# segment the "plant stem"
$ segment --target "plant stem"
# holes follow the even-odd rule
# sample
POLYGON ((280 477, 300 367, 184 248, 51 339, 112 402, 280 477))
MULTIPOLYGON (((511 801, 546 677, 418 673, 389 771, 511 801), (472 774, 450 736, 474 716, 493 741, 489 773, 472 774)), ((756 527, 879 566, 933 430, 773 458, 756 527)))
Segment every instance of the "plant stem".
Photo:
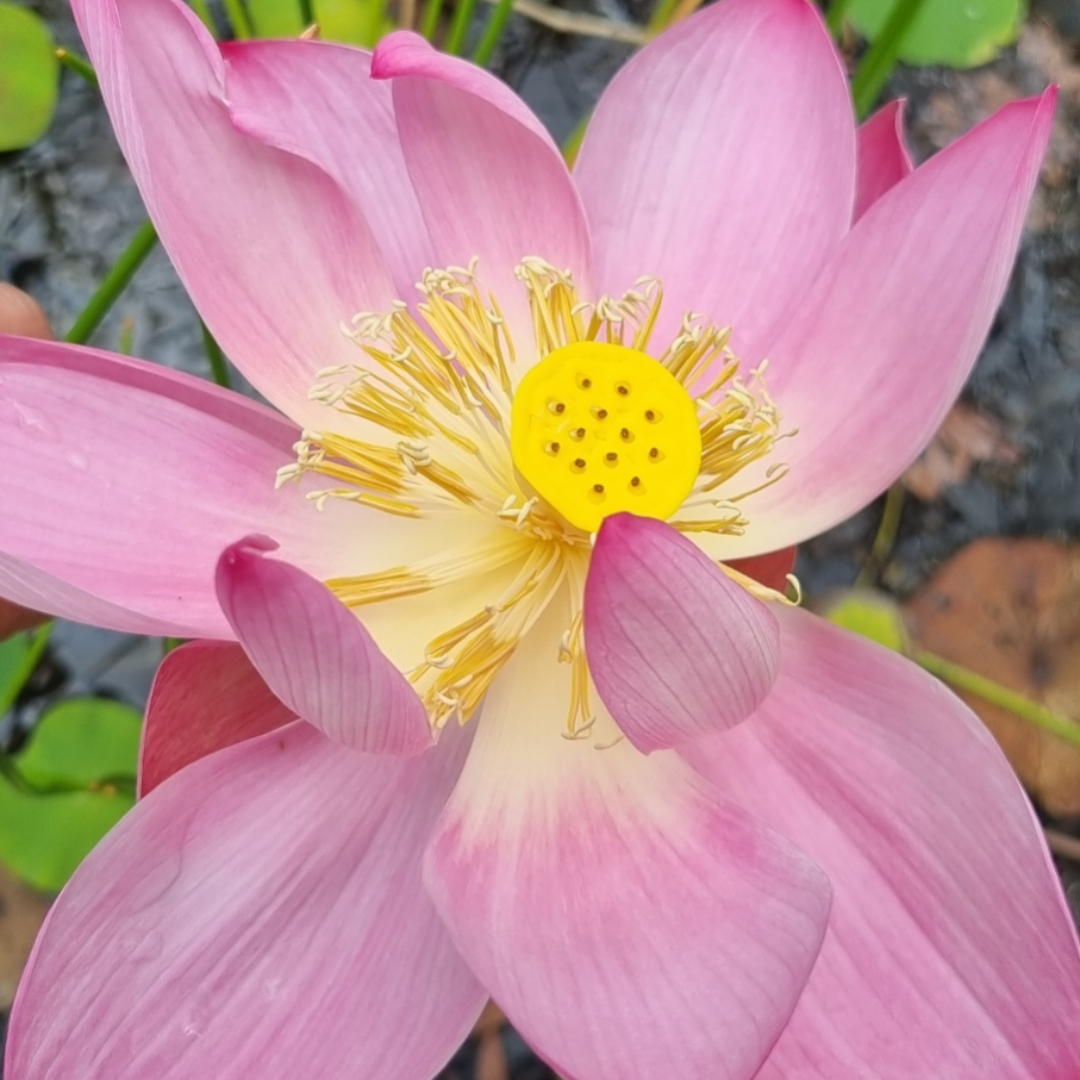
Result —
POLYGON ((874 538, 869 556, 858 576, 856 582, 857 587, 871 586, 879 575, 894 548, 901 520, 906 494, 902 485, 897 481, 888 489, 879 526, 874 538))
POLYGON ((72 344, 85 344, 101 322, 157 242, 157 234, 152 222, 146 221, 138 230, 125 250, 109 271, 96 292, 78 317, 66 336, 65 341, 72 344))
POLYGON ((17 669, 14 678, 10 680, 10 688, 6 695, 0 696, 0 716, 4 715, 11 709, 18 695, 36 668, 47 646, 54 623, 50 621, 31 633, 30 646, 17 669))
POLYGON ((431 43, 438 29, 443 6, 443 0, 427 0, 419 29, 422 36, 431 43))
POLYGON ((513 9, 513 0, 499 0, 489 17, 481 39, 474 51, 472 58, 473 62, 480 66, 487 65, 504 33, 513 9))
POLYGON ((231 388, 231 379, 228 366, 228 362, 222 350, 204 322, 200 322, 204 346, 213 379, 218 385, 227 389, 231 388))
POLYGON ((312 0, 299 0, 299 5, 302 23, 305 28, 310 26, 316 23, 316 19, 314 14, 312 0))
POLYGON ((64 48, 56 48, 55 53, 58 60, 63 66, 76 73, 94 88, 99 88, 99 82, 93 68, 86 59, 64 48))
POLYGON ((852 81, 852 91, 857 115, 861 119, 865 118, 876 102, 896 63, 903 38, 919 13, 925 0, 896 0, 881 32, 862 58, 852 81))
POLYGON ((646 28, 649 35, 654 36, 663 31, 670 23, 680 0, 658 0, 646 28))
POLYGON ((826 19, 827 27, 834 38, 838 37, 842 29, 844 19, 851 5, 852 0, 833 0, 829 5, 826 19))
POLYGON ((920 650, 912 657, 921 667, 958 689, 965 690, 1028 721, 1073 745, 1080 747, 1080 724, 988 678, 935 654, 920 650))
POLYGON ((217 37, 216 30, 207 0, 190 0, 190 4, 196 14, 213 36, 217 37))
POLYGON ((444 49, 445 52, 451 55, 461 55, 464 49, 466 38, 476 5, 476 0, 457 0, 449 33, 444 49))
POLYGON ((254 29, 247 11, 242 0, 221 0, 235 37, 240 40, 246 40, 254 37, 254 29))

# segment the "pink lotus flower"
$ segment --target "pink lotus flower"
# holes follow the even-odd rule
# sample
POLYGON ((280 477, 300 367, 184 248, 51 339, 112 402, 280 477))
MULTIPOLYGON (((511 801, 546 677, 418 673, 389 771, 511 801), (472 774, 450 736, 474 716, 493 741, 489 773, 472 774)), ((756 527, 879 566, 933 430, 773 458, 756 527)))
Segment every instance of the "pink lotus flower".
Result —
POLYGON ((312 41, 216 46, 176 0, 74 0, 124 150, 160 233, 203 316, 233 359, 284 416, 194 379, 98 351, 5 338, 1 356, 0 586, 12 600, 124 630, 201 637, 164 663, 148 714, 140 803, 88 859, 57 902, 20 988, 6 1060, 9 1079, 430 1078, 467 1032, 490 993, 542 1055, 571 1080, 941 1078, 1066 1080, 1080 1074, 1080 971, 1076 940, 1029 806, 995 745, 958 700, 906 662, 789 607, 719 563, 793 544, 839 521, 877 494, 917 455, 959 391, 1000 301, 1051 124, 1053 94, 1011 105, 913 173, 891 109, 855 132, 843 70, 814 9, 802 0, 724 0, 666 34, 629 63, 600 101, 572 178, 536 117, 497 80, 403 33, 368 54, 312 41))

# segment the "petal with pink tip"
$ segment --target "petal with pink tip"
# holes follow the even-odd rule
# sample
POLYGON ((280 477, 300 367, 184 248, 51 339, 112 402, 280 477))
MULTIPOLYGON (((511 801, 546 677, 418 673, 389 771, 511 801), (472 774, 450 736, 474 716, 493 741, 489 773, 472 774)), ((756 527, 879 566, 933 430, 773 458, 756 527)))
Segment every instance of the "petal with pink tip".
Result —
POLYGON ((268 144, 310 160, 334 178, 360 208, 367 210, 367 218, 402 300, 412 298, 422 270, 436 261, 424 219, 407 171, 396 127, 390 85, 371 78, 371 55, 365 51, 329 42, 292 40, 233 42, 222 46, 226 64, 225 81, 231 117, 238 129, 268 144))
MULTIPOLYGON (((699 537, 708 554, 721 559, 772 550, 820 533, 863 507, 890 484, 926 445, 956 398, 986 338, 1005 290, 1051 128, 1055 94, 1051 89, 1041 98, 1011 104, 929 161, 882 196, 858 222, 770 352, 766 386, 783 416, 783 428, 798 433, 777 446, 761 465, 789 464, 786 477, 739 503, 749 522, 744 537, 699 537)), ((740 475, 734 483, 742 491, 755 487, 755 477, 740 475)))
POLYGON ((396 293, 377 244, 361 212, 333 179, 308 161, 244 135, 233 124, 225 97, 224 65, 215 43, 191 10, 177 0, 73 0, 73 10, 99 78, 113 125, 151 216, 189 293, 229 357, 273 403, 302 425, 318 429, 325 421, 325 408, 307 399, 320 368, 356 361, 357 349, 340 333, 339 325, 360 310, 387 310, 396 293))
POLYGON ((434 751, 416 758, 386 759, 352 752, 298 723, 201 759, 164 783, 132 810, 81 866, 55 905, 21 984, 8 1035, 5 1073, 26 1080, 185 1080, 367 1076, 398 1080, 429 1080, 467 1034, 486 996, 455 951, 420 883, 420 854, 459 768, 468 737, 457 731, 434 751))
POLYGON ((426 857, 425 880, 457 947, 518 1030, 560 1074, 574 1080, 649 1080, 670 1076, 686 1080, 750 1080, 787 1020, 812 966, 828 916, 829 886, 822 874, 797 849, 728 802, 708 796, 672 751, 643 756, 624 740, 599 750, 615 729, 610 717, 600 715, 590 740, 564 738, 571 672, 556 659, 559 637, 569 618, 564 599, 553 604, 498 677, 486 700, 472 751, 426 857))
POLYGON ((239 536, 258 531, 275 534, 284 557, 322 578, 394 566, 444 540, 391 516, 332 499, 321 515, 303 495, 315 485, 307 479, 275 491, 276 470, 294 460, 295 428, 265 408, 199 380, 154 365, 68 345, 6 337, 0 340, 0 451, 9 465, 0 472, 0 504, 20 509, 0 517, 0 591, 10 599, 60 615, 132 631, 190 637, 232 637, 214 592, 214 572, 220 551, 239 536))
POLYGON ((661 279, 664 290, 663 306, 652 341, 662 351, 679 330, 683 317, 691 311, 733 328, 735 351, 755 361, 850 226, 854 190, 855 128, 844 70, 816 9, 804 0, 724 0, 681 22, 647 46, 621 70, 604 93, 589 126, 574 171, 594 238, 597 289, 619 295, 643 274, 661 279))
POLYGON ((462 60, 435 52, 420 36, 401 31, 384 39, 374 52, 374 77, 392 80, 395 113, 406 162, 441 265, 467 266, 478 256, 479 276, 494 293, 513 329, 520 360, 533 348, 532 325, 522 286, 512 270, 528 256, 540 256, 560 270, 568 269, 588 294, 591 260, 589 235, 581 203, 562 156, 528 108, 494 76, 462 60))
POLYGON ((779 659, 777 622, 766 605, 733 581, 692 543, 663 522, 622 513, 604 519, 591 557, 584 595, 584 635, 590 671, 600 695, 621 730, 635 747, 646 753, 674 746, 739 723, 762 703, 775 678, 779 659))
POLYGON ((139 794, 141 798, 184 767, 212 753, 289 724, 297 717, 274 695, 251 664, 241 646, 230 642, 190 641, 169 652, 157 671, 147 705, 139 761, 139 794))
POLYGON ((383 754, 414 754, 430 747, 434 739, 422 703, 410 684, 379 649, 358 618, 323 584, 285 561, 267 556, 279 546, 266 536, 250 536, 224 550, 217 567, 217 591, 222 608, 246 654, 273 692, 293 711, 334 740, 358 751, 383 754))
POLYGON ((905 142, 903 124, 904 100, 897 100, 888 103, 863 123, 858 132, 857 148, 856 189, 854 220, 859 220, 874 202, 913 171, 913 164, 905 142))
POLYGON ((680 751, 728 796, 810 854, 827 873, 835 894, 825 944, 790 1023, 756 1080, 910 1080, 915 1077, 992 1077, 997 1080, 1060 1080, 1080 1074, 1080 1051, 1075 1036, 1080 1007, 1080 959, 1074 930, 1036 820, 1013 773, 985 727, 951 693, 908 661, 800 611, 780 611, 782 666, 778 682, 757 715, 724 735, 700 741, 680 751))

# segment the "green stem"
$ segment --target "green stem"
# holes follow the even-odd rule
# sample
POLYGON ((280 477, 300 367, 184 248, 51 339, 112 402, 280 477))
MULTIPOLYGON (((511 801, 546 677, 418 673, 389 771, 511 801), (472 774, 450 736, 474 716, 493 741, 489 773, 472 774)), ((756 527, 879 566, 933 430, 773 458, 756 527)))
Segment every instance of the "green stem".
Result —
POLYGON ((896 0, 888 18, 872 45, 868 48, 857 69, 852 82, 852 91, 857 115, 861 120, 869 113, 880 95, 896 63, 903 39, 919 13, 925 0, 896 0))
POLYGON ((438 29, 440 19, 442 12, 444 0, 427 0, 420 28, 421 35, 429 42, 433 41, 435 35, 438 29))
POLYGON ((312 0, 299 0, 299 4, 301 16, 301 20, 304 27, 309 27, 317 22, 314 13, 312 0))
POLYGON ((472 59, 478 66, 486 66, 490 60, 505 31, 513 9, 513 0, 499 0, 488 19, 483 35, 473 54, 472 59))
POLYGON ((36 668, 48 644, 53 625, 50 621, 31 633, 29 648, 16 670, 15 675, 9 682, 9 691, 0 697, 0 716, 4 715, 11 709, 17 697, 36 668))
POLYGON ((222 0, 225 11, 235 37, 240 40, 246 40, 254 37, 254 29, 247 11, 242 0, 222 0))
POLYGON ((123 253, 109 271, 102 283, 78 317, 66 336, 65 342, 84 345, 99 325, 155 245, 158 238, 152 222, 146 221, 139 229, 123 253))
POLYGON ((827 27, 834 38, 838 37, 843 27, 844 18, 851 6, 852 0, 833 0, 829 5, 826 19, 827 27))
POLYGON ((654 36, 666 29, 679 3, 679 0, 659 0, 647 24, 647 31, 650 36, 654 36))
POLYGON ((220 346, 209 330, 205 323, 200 322, 205 350, 211 370, 212 378, 218 385, 227 389, 231 388, 231 380, 227 360, 220 346))
POLYGON ((921 667, 958 689, 965 690, 1026 720, 1067 742, 1080 747, 1080 724, 978 673, 930 652, 918 651, 913 658, 921 667))
POLYGON ((463 52, 466 38, 475 9, 477 0, 457 0, 449 33, 444 49, 445 52, 451 55, 459 55, 463 52))
POLYGON ((217 36, 213 18, 208 5, 207 0, 190 0, 191 7, 213 36, 217 36))
POLYGON ((64 48, 57 48, 54 53, 61 64, 78 75, 94 88, 98 88, 99 84, 95 71, 88 61, 82 57, 64 48))
POLYGON ((902 485, 898 481, 888 489, 879 526, 873 541, 870 554, 856 581, 858 587, 870 586, 875 581, 893 551, 900 525, 906 494, 902 485))

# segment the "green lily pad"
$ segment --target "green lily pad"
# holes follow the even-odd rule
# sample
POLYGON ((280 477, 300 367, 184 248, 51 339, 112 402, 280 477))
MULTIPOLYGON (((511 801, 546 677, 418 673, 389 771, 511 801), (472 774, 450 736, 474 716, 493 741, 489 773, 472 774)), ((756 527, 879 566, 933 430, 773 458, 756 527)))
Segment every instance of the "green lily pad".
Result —
POLYGON ((30 145, 43 135, 52 120, 58 95, 59 66, 52 37, 44 22, 33 12, 18 4, 0 1, 0 152, 20 149, 30 145))
POLYGON ((305 29, 299 0, 248 0, 247 8, 257 36, 263 38, 284 38, 297 37, 305 29))
POLYGON ((79 698, 60 703, 44 714, 25 749, 14 758, 14 764, 31 792, 5 775, 0 778, 0 859, 21 878, 39 889, 58 892, 86 855, 135 802, 130 782, 136 771, 141 723, 138 712, 121 703, 95 698, 79 698))
MULTIPOLYGON (((898 59, 910 65, 939 64, 958 68, 972 67, 989 62, 1005 46, 1015 41, 1026 16, 1027 0, 925 0, 900 45, 898 59)), ((898 0, 852 0, 845 16, 861 34, 873 42, 882 30, 898 0)))

